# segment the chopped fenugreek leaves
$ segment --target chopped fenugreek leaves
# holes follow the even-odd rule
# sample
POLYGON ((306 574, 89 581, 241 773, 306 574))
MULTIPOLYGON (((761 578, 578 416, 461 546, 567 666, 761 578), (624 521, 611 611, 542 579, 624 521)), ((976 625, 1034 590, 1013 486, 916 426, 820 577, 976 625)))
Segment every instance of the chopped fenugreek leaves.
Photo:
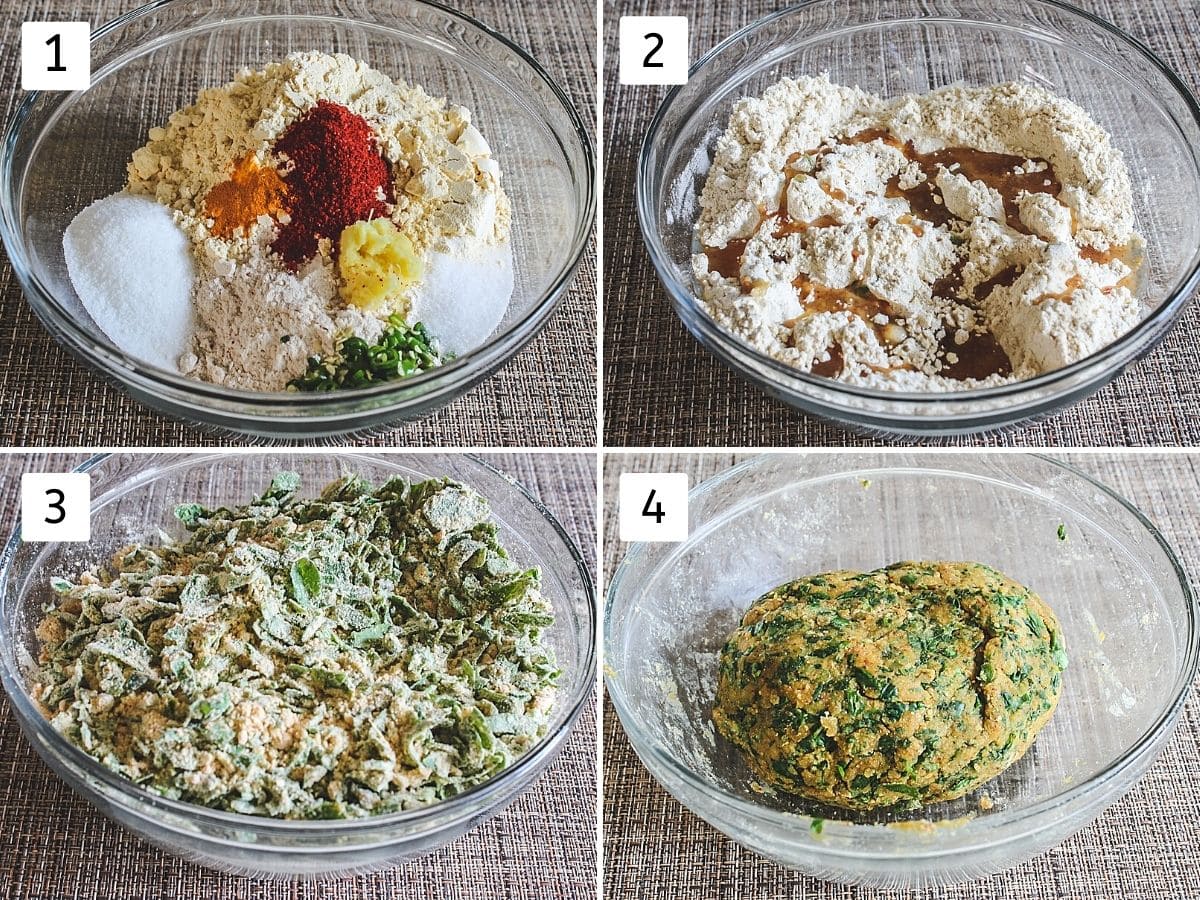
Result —
POLYGON ((263 495, 236 509, 180 504, 175 513, 188 532, 182 540, 128 545, 107 564, 50 582, 54 595, 36 632, 41 648, 32 694, 57 731, 106 767, 165 797, 241 813, 295 819, 359 817, 418 807, 453 796, 494 776, 533 746, 547 728, 559 671, 542 633, 553 624, 552 608, 540 592, 538 570, 523 570, 503 550, 486 501, 468 487, 446 479, 413 483, 397 477, 376 488, 353 474, 330 484, 314 499, 301 499, 296 475, 281 472, 263 495))
POLYGON ((407 377, 425 372, 442 364, 445 360, 434 347, 434 343, 422 323, 408 324, 396 313, 387 319, 389 325, 376 344, 369 344, 359 336, 348 337, 338 343, 337 352, 326 358, 315 356, 310 358, 305 374, 289 382, 288 390, 306 392, 324 392, 360 387, 407 377))

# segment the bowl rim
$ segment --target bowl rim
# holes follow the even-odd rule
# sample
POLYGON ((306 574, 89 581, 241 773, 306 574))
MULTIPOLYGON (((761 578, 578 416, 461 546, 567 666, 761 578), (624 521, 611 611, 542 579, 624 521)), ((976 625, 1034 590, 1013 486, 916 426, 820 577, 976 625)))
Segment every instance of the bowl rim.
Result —
MULTIPOLYGON (((1102 364, 1111 367, 1149 335, 1162 339, 1166 332, 1155 335, 1156 330, 1169 323, 1190 303, 1200 283, 1200 244, 1195 248, 1191 268, 1153 311, 1113 342, 1081 360, 1022 381, 997 386, 945 392, 896 391, 855 385, 800 370, 769 356, 716 324, 693 288, 676 280, 656 223, 657 213, 651 202, 653 175, 649 168, 668 112, 687 84, 672 87, 654 113, 641 146, 637 167, 635 206, 643 239, 659 280, 667 290, 677 315, 702 343, 710 340, 750 357, 754 364, 766 367, 789 388, 802 393, 806 387, 814 387, 849 398, 882 402, 901 408, 890 412, 896 416, 963 402, 1017 398, 1073 379, 1102 364)), ((1165 77, 1200 128, 1200 102, 1179 76, 1146 44, 1105 19, 1062 0, 1024 0, 1031 5, 1049 7, 1097 27, 1131 49, 1165 77)), ((723 52, 753 32, 809 7, 838 5, 839 0, 801 0, 744 25, 700 57, 689 69, 689 81, 723 52)), ((944 16, 923 17, 906 16, 872 21, 867 27, 883 30, 899 24, 935 21, 985 25, 994 24, 986 20, 944 16)), ((1198 180, 1200 176, 1200 149, 1189 147, 1198 180)), ((728 364, 742 374, 753 377, 742 362, 728 364)), ((848 413, 860 412, 852 407, 833 406, 848 413)))
MULTIPOLYGON (((497 774, 459 794, 430 804, 383 815, 352 818, 303 820, 235 813, 162 797, 110 770, 57 733, 31 701, 20 673, 9 668, 8 653, 0 653, 0 681, 21 724, 32 728, 76 769, 114 791, 127 802, 122 808, 144 815, 149 810, 162 810, 192 824, 201 822, 261 834, 265 832, 282 835, 345 834, 385 831, 388 827, 427 823, 439 827, 447 816, 472 817, 476 800, 485 799, 499 787, 524 788, 521 777, 549 762, 575 725, 595 687, 598 611, 594 582, 578 545, 560 522, 526 486, 475 453, 445 453, 385 454, 354 451, 336 454, 339 460, 382 460, 428 456, 461 456, 512 486, 552 528, 569 553, 581 581, 587 613, 582 672, 579 689, 559 726, 497 774)), ((188 462, 254 458, 260 455, 332 456, 326 453, 283 447, 266 454, 243 454, 225 451, 179 452, 188 462)), ((11 564, 22 543, 19 520, 0 554, 0 592, 6 591, 11 564)), ((91 456, 71 471, 86 474, 110 458, 123 454, 105 452, 91 456)), ((151 483, 178 466, 156 472, 146 483, 151 483)), ((7 622, 0 618, 0 637, 8 638, 7 622)), ((272 852, 289 852, 287 847, 271 847, 272 852)), ((79 787, 67 781, 68 787, 79 794, 79 787)), ((247 841, 227 840, 228 844, 241 845, 247 841)), ((160 825, 169 827, 170 823, 158 819, 160 825)))
MULTIPOLYGON (((0 236, 20 285, 36 311, 48 315, 54 326, 64 330, 82 355, 105 374, 148 381, 153 387, 163 387, 212 409, 205 401, 236 402, 268 408, 283 415, 303 413, 308 421, 320 421, 323 411, 331 418, 345 416, 347 403, 384 399, 425 387, 429 389, 400 400, 399 410, 491 371, 513 356, 541 330, 575 278, 590 245, 596 213, 596 165, 592 139, 578 110, 567 94, 532 55, 508 37, 471 16, 435 0, 405 0, 412 5, 430 8, 489 38, 514 54, 548 89, 573 129, 584 168, 577 181, 582 185, 584 201, 576 221, 569 254, 558 275, 522 317, 478 347, 426 372, 372 385, 327 392, 251 391, 202 381, 146 363, 115 346, 105 334, 85 328, 62 308, 52 291, 32 271, 18 214, 19 199, 14 182, 13 154, 22 128, 43 91, 30 91, 10 116, 0 140, 0 236)), ((203 6, 202 0, 153 0, 101 24, 91 34, 90 43, 166 7, 203 6)), ((224 26, 238 21, 305 18, 320 19, 328 16, 249 11, 225 21, 224 26)), ((143 53, 121 60, 122 66, 143 53)))
MULTIPOLYGON (((1188 697, 1200 666, 1200 602, 1177 555, 1155 524, 1130 501, 1110 487, 1070 463, 1044 453, 1024 454, 984 451, 989 456, 1021 456, 1049 464, 1085 482, 1131 513, 1162 550, 1175 572, 1186 609, 1188 629, 1173 699, 1134 742, 1118 757, 1087 779, 1019 810, 1003 809, 962 824, 960 834, 978 830, 977 822, 999 827, 1026 827, 999 840, 975 841, 948 848, 940 846, 930 850, 897 846, 880 849, 848 849, 822 841, 803 844, 830 856, 850 859, 947 858, 972 853, 985 846, 990 848, 1054 826, 1045 815, 1077 803, 1089 803, 1105 795, 1097 792, 1140 761, 1147 752, 1156 752, 1170 735, 1188 697)), ((753 820, 776 826, 812 816, 770 809, 724 791, 681 762, 655 740, 646 738, 639 727, 627 729, 626 722, 640 727, 640 721, 627 702, 609 659, 609 650, 615 639, 611 629, 616 593, 625 576, 627 567, 647 551, 648 544, 635 542, 618 565, 606 589, 603 628, 605 661, 604 686, 632 746, 658 784, 679 799, 664 783, 656 769, 645 762, 647 756, 690 789, 753 820)), ((703 481, 689 491, 689 502, 730 479, 787 453, 763 453, 752 456, 703 481)), ((936 474, 957 474, 958 469, 938 468, 936 474)), ((938 453, 941 458, 978 454, 938 453)), ((861 451, 855 455, 879 455, 879 451, 861 451)), ((901 457, 904 453, 882 453, 884 457, 901 457)), ((808 838, 807 828, 796 832, 808 838)), ((873 468, 889 468, 885 461, 873 468)))

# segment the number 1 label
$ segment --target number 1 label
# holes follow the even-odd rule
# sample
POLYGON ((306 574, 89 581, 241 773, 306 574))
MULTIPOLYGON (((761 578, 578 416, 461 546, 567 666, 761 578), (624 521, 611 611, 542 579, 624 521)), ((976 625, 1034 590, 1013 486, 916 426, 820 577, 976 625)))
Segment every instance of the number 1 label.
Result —
POLYGON ((85 473, 26 473, 22 475, 21 492, 21 526, 22 540, 38 542, 70 542, 90 540, 90 476, 85 473))
POLYGON ((47 72, 63 72, 67 71, 66 67, 61 64, 61 44, 62 38, 61 34, 57 33, 49 38, 45 43, 53 48, 53 64, 47 67, 47 72))
POLYGON ((678 542, 686 539, 688 534, 688 476, 684 473, 621 473, 619 489, 619 522, 620 540, 628 542, 678 542))
POLYGON ((623 16, 619 23, 619 49, 620 83, 632 85, 655 85, 684 84, 687 80, 689 60, 688 33, 688 19, 684 16, 623 16))
POLYGON ((29 91, 64 91, 85 90, 90 87, 90 24, 86 22, 24 22, 21 31, 21 55, 22 89, 29 91))

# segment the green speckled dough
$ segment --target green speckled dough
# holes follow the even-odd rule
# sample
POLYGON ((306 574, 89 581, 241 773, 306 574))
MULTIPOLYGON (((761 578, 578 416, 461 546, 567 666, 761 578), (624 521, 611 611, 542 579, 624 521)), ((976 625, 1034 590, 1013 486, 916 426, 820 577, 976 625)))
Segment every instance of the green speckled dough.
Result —
POLYGON ((1035 593, 988 567, 977 563, 904 562, 870 572, 839 571, 806 577, 770 591, 751 606, 721 653, 714 719, 718 732, 740 749, 757 777, 775 788, 845 809, 868 810, 899 804, 920 805, 957 798, 999 774, 1026 752, 1057 706, 1066 659, 1060 627, 1052 611, 1035 593))

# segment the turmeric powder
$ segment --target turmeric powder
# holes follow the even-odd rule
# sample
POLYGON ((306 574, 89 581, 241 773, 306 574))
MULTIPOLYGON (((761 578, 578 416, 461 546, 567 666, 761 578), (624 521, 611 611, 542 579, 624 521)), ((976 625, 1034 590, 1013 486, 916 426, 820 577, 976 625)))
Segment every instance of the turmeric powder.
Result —
POLYGON ((207 195, 204 202, 206 215, 214 221, 212 232, 227 239, 237 228, 248 228, 263 214, 275 218, 288 212, 286 184, 274 168, 260 166, 253 152, 235 163, 230 179, 214 186, 207 195))

